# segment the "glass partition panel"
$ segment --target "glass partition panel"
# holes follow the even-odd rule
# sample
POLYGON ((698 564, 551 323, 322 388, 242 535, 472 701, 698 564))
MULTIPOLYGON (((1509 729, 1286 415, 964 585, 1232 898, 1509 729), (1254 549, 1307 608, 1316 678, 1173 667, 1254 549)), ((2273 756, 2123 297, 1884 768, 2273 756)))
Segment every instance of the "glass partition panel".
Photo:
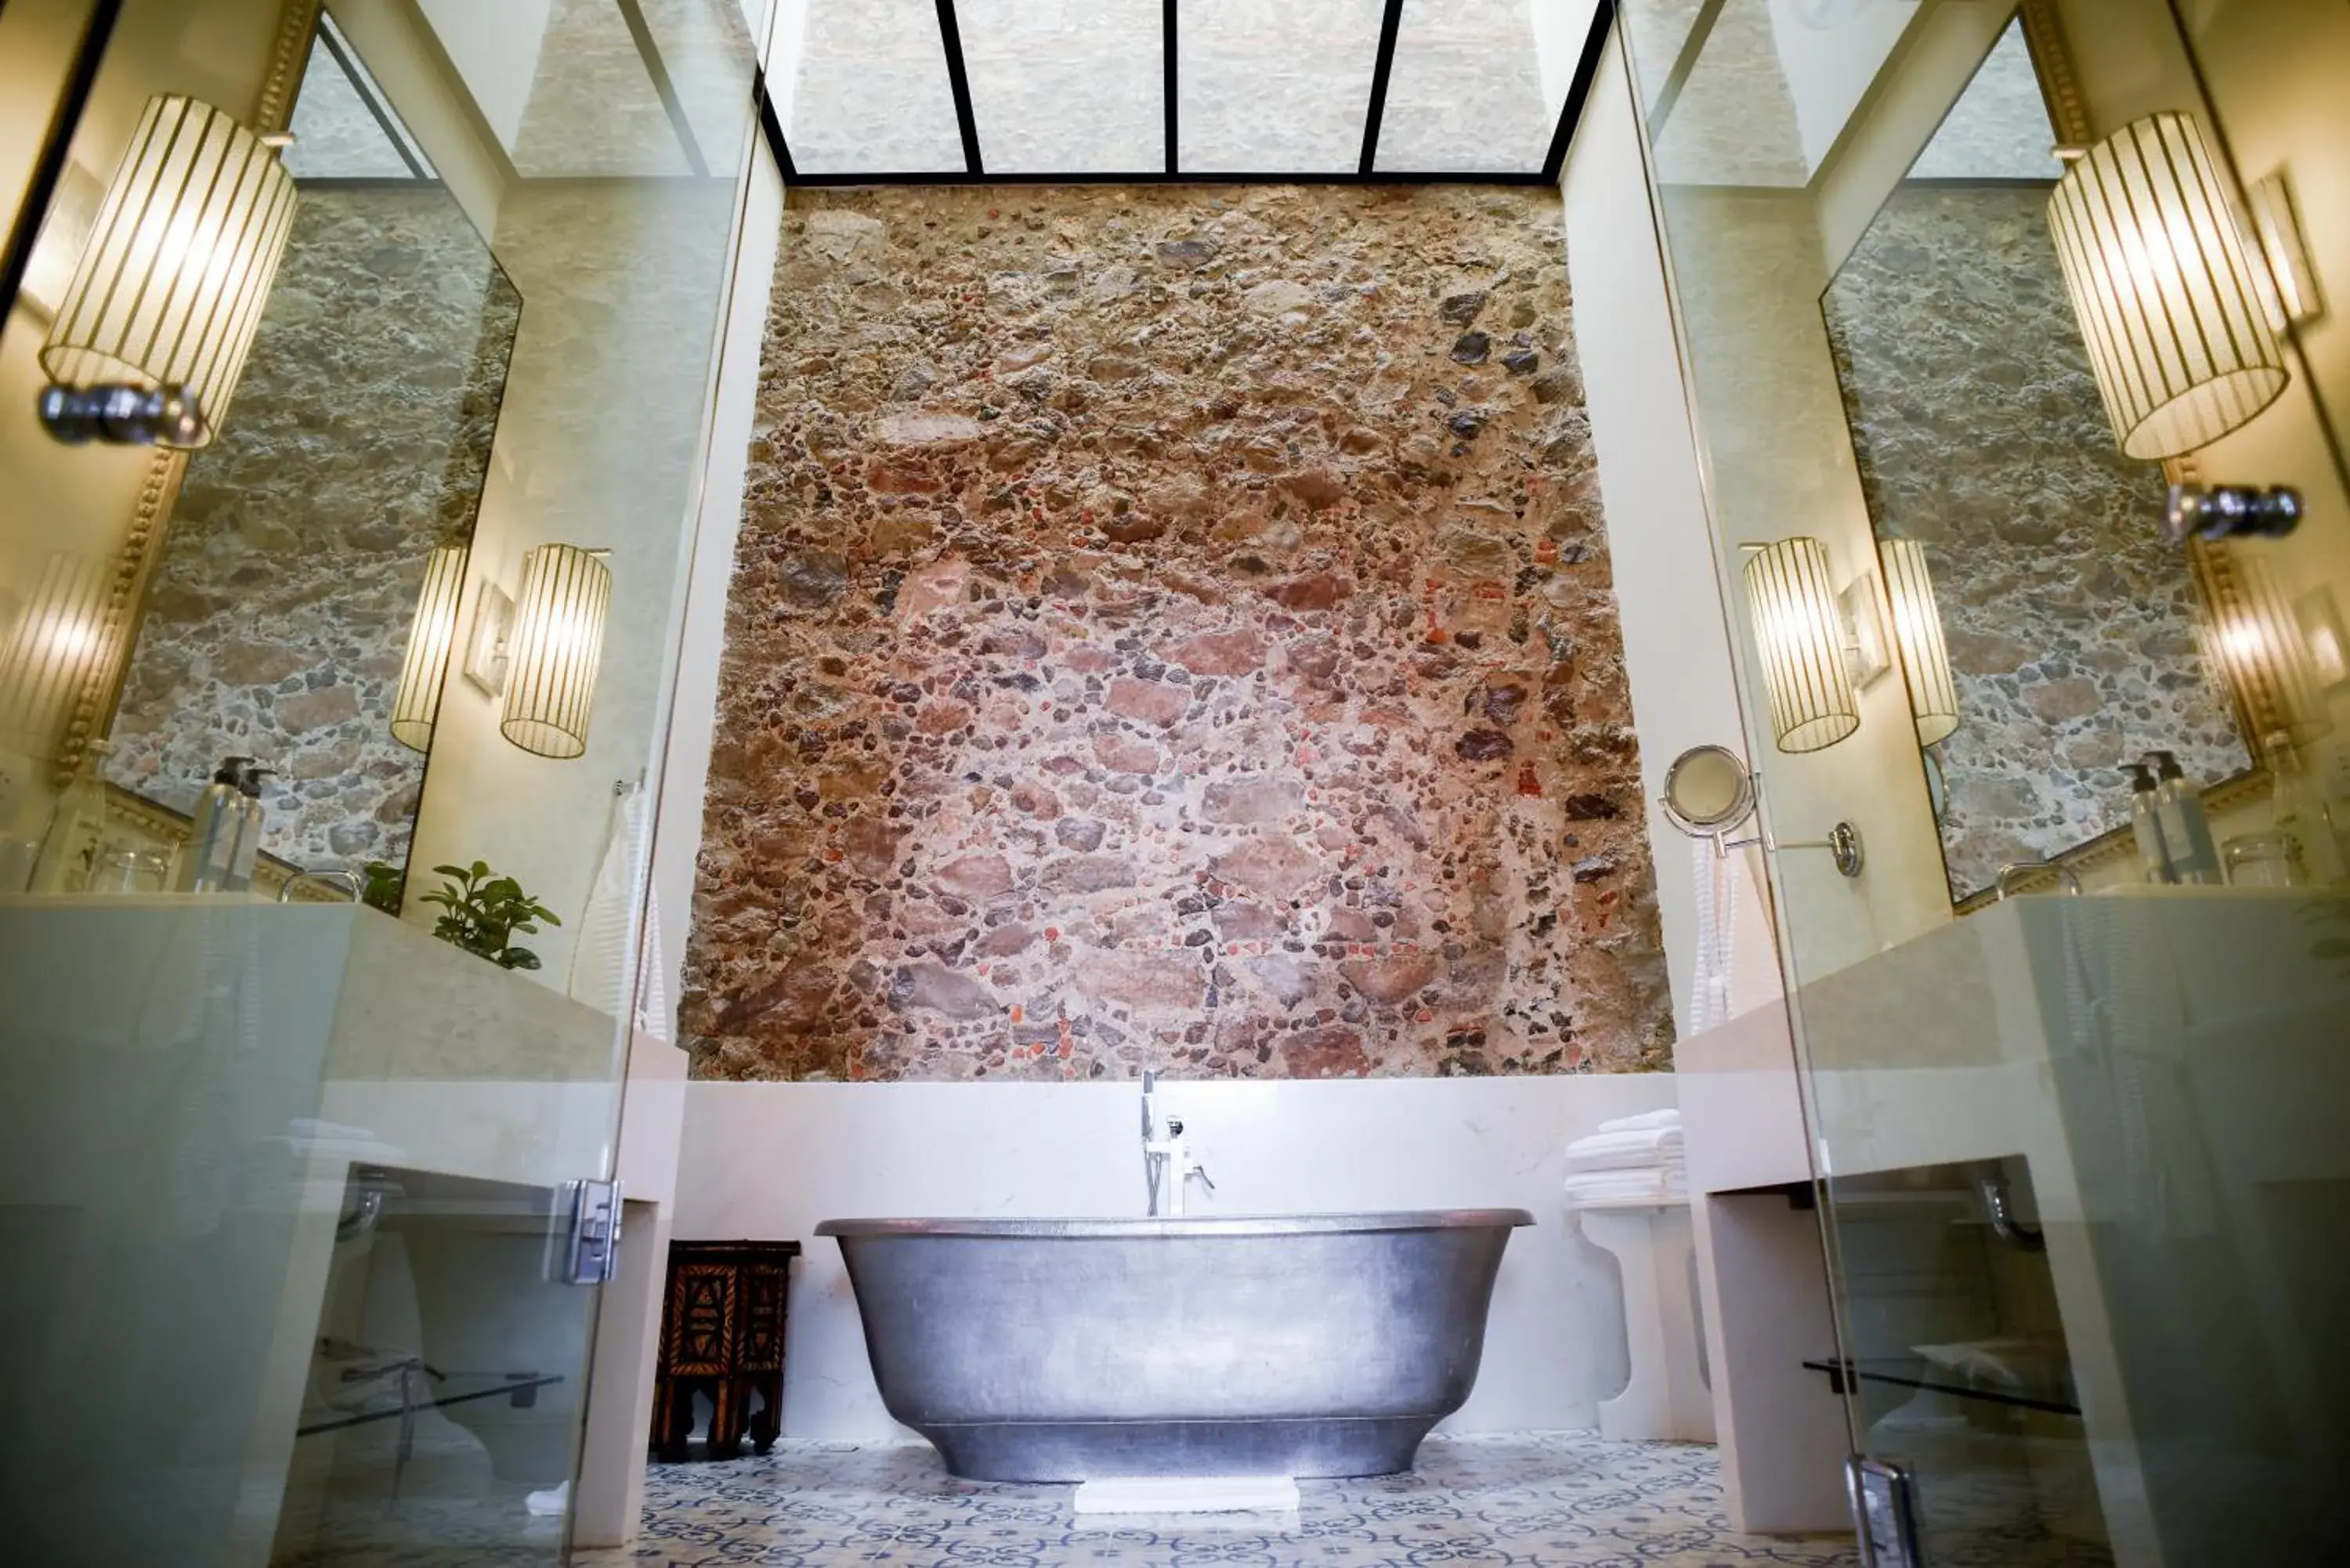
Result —
POLYGON ((1873 1461, 1871 1529, 1928 1564, 2314 1561, 2335 1550, 2350 1373, 2326 1342, 2350 1221, 2350 1101, 2338 1042, 2350 1037, 2350 774, 2339 598, 2350 587, 2350 508, 2338 426, 2342 330, 2327 308, 2350 278, 2339 83, 2350 67, 2350 23, 2286 5, 2193 7, 2190 32, 2158 0, 2031 0, 2020 5, 1627 4, 1623 7, 1749 722, 1836 1306, 1840 1355, 1817 1367, 1844 1392, 1855 1453, 1873 1461))
POLYGON ((591 0, 497 8, 399 0, 230 0, 119 8, 54 0, 5 8, 9 101, 58 101, 81 58, 95 67, 46 178, 39 131, 0 115, 0 190, 27 189, 38 239, 0 340, 0 1500, 16 1556, 55 1564, 559 1561, 601 1275, 574 1221, 609 1178, 628 1052, 669 1050, 667 1017, 637 1008, 653 766, 664 742, 714 372, 754 138, 752 40, 737 0, 591 0), (202 126, 234 179, 161 181, 127 151, 155 124, 202 126), (223 343, 226 375, 191 404, 155 343, 223 343), (84 342, 106 299, 157 300, 168 331, 84 342), (105 1465, 59 1433, 98 1409, 123 1424, 105 1465), (234 222, 245 192, 291 193, 282 225, 234 222))

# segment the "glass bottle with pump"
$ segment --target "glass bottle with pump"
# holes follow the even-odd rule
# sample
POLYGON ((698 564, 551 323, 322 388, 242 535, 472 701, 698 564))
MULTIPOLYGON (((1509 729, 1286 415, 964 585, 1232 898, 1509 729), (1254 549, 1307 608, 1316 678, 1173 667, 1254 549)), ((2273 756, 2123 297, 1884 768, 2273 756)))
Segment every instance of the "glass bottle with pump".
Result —
POLYGON ((104 740, 88 742, 75 772, 57 803, 41 847, 33 881, 35 891, 72 894, 88 890, 104 831, 107 791, 101 770, 110 745, 104 740))
POLYGON ((227 876, 224 885, 226 891, 245 891, 251 887, 253 869, 257 860, 263 827, 262 778, 275 775, 275 770, 255 764, 249 758, 239 771, 236 784, 239 799, 235 808, 237 827, 227 876))
POLYGON ((226 889, 244 818, 244 799, 240 784, 244 770, 254 765, 255 758, 234 755, 223 758, 199 799, 193 815, 189 843, 183 850, 175 886, 183 892, 217 892, 226 889))
POLYGON ((2224 881, 2220 860, 2199 791, 2188 786, 2176 754, 2166 750, 2150 752, 2144 761, 2152 765, 2158 779, 2155 805, 2177 881, 2187 884, 2219 885, 2224 881))
POLYGON ((2271 775, 2273 819, 2276 829, 2290 839, 2295 857, 2307 882, 2320 886, 2339 885, 2350 877, 2331 816, 2317 781, 2305 771, 2289 736, 2280 732, 2268 736, 2263 747, 2271 775))
POLYGON ((2163 829, 2158 802, 2158 784, 2153 771, 2142 762, 2127 765, 2132 791, 2131 825, 2144 880, 2157 884, 2173 884, 2179 879, 2163 829))

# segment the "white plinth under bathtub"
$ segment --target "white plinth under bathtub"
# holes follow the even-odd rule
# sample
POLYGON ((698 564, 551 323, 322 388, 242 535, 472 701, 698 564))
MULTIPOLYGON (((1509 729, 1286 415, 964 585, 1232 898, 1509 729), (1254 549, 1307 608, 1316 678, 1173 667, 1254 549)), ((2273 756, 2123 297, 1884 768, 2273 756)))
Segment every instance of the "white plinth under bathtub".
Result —
POLYGON ((1125 1516, 1215 1513, 1295 1513, 1300 1506, 1300 1492, 1294 1478, 1275 1476, 1230 1477, 1110 1478, 1084 1482, 1076 1489, 1073 1510, 1078 1516, 1097 1515, 1125 1516))

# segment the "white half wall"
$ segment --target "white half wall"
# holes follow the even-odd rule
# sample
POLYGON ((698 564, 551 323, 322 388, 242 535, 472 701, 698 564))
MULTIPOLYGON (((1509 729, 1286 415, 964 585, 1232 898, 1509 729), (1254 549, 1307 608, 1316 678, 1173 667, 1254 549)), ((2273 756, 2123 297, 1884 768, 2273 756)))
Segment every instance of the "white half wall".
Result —
MULTIPOLYGON (((1513 1234, 1498 1279, 1481 1376, 1470 1402, 1443 1429, 1485 1431, 1595 1428, 1596 1402, 1622 1389, 1628 1368, 1620 1292, 1614 1260, 1585 1241, 1561 1201, 1565 1144, 1610 1119, 1673 1105, 1676 1083, 1669 1074, 1534 1077, 1166 1083, 1160 1092, 1166 1112, 1181 1117, 1218 1190, 1192 1189, 1191 1211, 1232 1214, 1523 1206, 1538 1222, 1513 1234)), ((689 1086, 674 1234, 680 1239, 795 1239, 805 1247, 791 1294, 784 1419, 788 1436, 868 1440, 906 1436, 881 1407, 837 1244, 813 1234, 820 1220, 841 1217, 1140 1215, 1144 1207, 1138 1085, 696 1083, 689 1086)))

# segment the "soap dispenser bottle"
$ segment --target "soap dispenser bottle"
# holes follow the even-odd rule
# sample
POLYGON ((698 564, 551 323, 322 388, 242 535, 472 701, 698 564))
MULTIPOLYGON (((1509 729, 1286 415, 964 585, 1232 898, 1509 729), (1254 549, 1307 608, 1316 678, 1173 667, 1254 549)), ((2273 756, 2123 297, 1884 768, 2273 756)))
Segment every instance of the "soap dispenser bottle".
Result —
POLYGON ((275 770, 244 759, 245 765, 239 770, 236 784, 239 798, 236 809, 237 829, 224 888, 228 891, 246 891, 251 886, 253 870, 258 857, 263 825, 262 778, 275 775, 275 770))
POLYGON ((2263 748, 2271 774, 2273 824, 2293 844, 2293 853, 2308 883, 2319 886, 2339 885, 2350 877, 2322 789, 2304 769, 2289 736, 2278 732, 2268 737, 2263 748))
POLYGON ((182 852, 177 881, 178 890, 203 893, 226 891, 244 814, 241 781, 245 770, 254 764, 255 758, 234 755, 223 758, 195 805, 189 841, 182 852))
POLYGON ((57 802, 38 853, 32 886, 36 891, 76 894, 88 890, 105 828, 108 792, 102 771, 110 746, 104 739, 89 741, 75 771, 57 802))
POLYGON ((2188 787, 2177 755, 2167 750, 2149 752, 2145 760, 2157 774, 2156 806, 2165 846, 2170 856, 2176 880, 2185 884, 2219 885, 2225 881, 2220 861, 2199 791, 2188 787))
POLYGON ((2142 762, 2127 765, 2132 789, 2131 826, 2145 881, 2157 884, 2174 884, 2179 879, 2163 830, 2158 801, 2159 784, 2152 770, 2142 762))

